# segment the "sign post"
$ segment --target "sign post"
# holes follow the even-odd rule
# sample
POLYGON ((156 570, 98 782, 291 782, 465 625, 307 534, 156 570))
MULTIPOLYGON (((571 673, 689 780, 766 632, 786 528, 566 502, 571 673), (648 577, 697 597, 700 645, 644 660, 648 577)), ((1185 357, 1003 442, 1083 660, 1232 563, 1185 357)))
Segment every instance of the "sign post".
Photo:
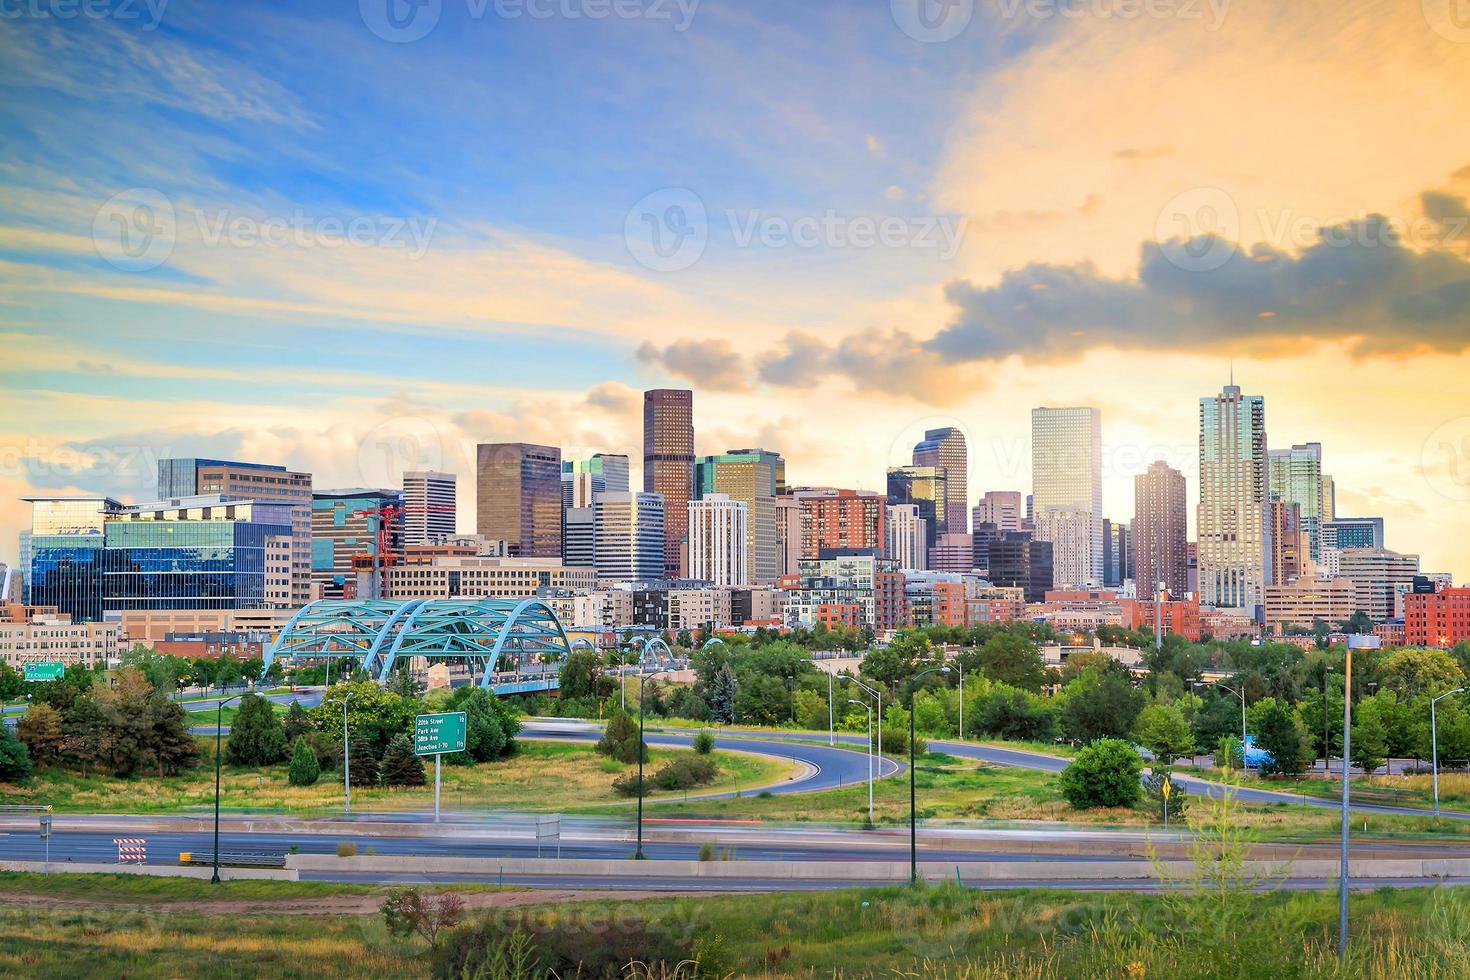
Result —
POLYGON ((433 755, 435 759, 434 792, 434 823, 440 822, 440 799, 442 754, 464 751, 466 747, 467 717, 465 711, 419 715, 415 719, 414 751, 417 756, 433 755))
POLYGON ((1161 791, 1164 803, 1163 811, 1164 827, 1167 832, 1168 827, 1169 803, 1172 791, 1172 784, 1168 774, 1166 772, 1161 786, 1161 791))
POLYGON ((65 665, 59 662, 31 662, 23 665, 23 675, 25 681, 53 681, 61 679, 64 675, 65 665))

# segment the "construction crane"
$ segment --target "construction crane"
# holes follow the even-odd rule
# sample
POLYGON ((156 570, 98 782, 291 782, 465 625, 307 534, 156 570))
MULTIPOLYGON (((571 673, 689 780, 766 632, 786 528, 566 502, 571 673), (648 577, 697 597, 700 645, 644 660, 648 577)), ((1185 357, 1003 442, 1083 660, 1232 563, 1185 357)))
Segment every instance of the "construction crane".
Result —
MULTIPOLYGON (((352 516, 376 519, 376 544, 372 552, 372 585, 370 599, 380 599, 382 590, 381 567, 382 557, 391 545, 391 523, 396 519, 401 522, 405 509, 398 505, 387 505, 379 508, 360 509, 352 512, 352 516)), ((358 556, 354 556, 354 567, 356 562, 358 556)))

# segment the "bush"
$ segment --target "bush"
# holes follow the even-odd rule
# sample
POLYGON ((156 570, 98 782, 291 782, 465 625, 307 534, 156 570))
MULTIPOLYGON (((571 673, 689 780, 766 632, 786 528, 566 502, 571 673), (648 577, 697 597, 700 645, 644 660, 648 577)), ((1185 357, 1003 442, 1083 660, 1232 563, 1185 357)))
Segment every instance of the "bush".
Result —
POLYGON ((1122 740, 1105 738, 1096 740, 1081 750, 1074 761, 1062 772, 1060 781, 1063 795, 1074 808, 1135 806, 1142 797, 1141 773, 1142 760, 1132 745, 1122 740))
POLYGON ((713 734, 707 730, 702 730, 693 738, 693 748, 695 752, 701 755, 709 755, 712 751, 715 744, 715 740, 713 734))
POLYGON ((622 978, 628 976, 684 976, 677 966, 693 958, 691 946, 674 938, 672 930, 627 914, 609 918, 557 911, 506 909, 501 914, 453 929, 444 939, 430 961, 430 976, 440 980, 468 977, 513 976, 603 978, 622 978), (509 943, 528 945, 520 973, 492 973, 497 958, 503 957, 509 943), (635 974, 627 968, 635 962, 644 968, 635 974))
MULTIPOLYGON (((1162 790, 1164 775, 1163 771, 1151 772, 1142 778, 1142 785, 1144 797, 1142 806, 1150 816, 1162 820, 1165 802, 1162 790)), ((1169 818, 1171 822, 1182 818, 1186 811, 1186 790, 1178 781, 1171 781, 1171 793, 1167 802, 1169 818)))
POLYGON ((336 853, 338 857, 351 857, 357 855, 357 845, 352 842, 339 842, 336 847, 336 853))
POLYGON ((679 757, 665 764, 653 775, 652 782, 658 788, 664 790, 683 790, 710 783, 718 776, 719 770, 715 763, 707 757, 697 755, 679 757))
MULTIPOLYGON (((596 747, 598 752, 628 764, 639 762, 640 756, 640 738, 637 724, 627 712, 619 711, 610 718, 603 736, 596 747)), ((642 757, 646 762, 647 756, 646 744, 642 748, 642 757)))
POLYGON ((305 737, 297 737, 288 772, 288 782, 294 786, 312 786, 318 781, 320 774, 320 767, 316 756, 305 737))
POLYGON ((403 939, 417 934, 432 946, 437 946, 442 932, 456 925, 463 918, 464 901, 453 891, 426 896, 417 888, 390 890, 380 909, 389 933, 403 939))

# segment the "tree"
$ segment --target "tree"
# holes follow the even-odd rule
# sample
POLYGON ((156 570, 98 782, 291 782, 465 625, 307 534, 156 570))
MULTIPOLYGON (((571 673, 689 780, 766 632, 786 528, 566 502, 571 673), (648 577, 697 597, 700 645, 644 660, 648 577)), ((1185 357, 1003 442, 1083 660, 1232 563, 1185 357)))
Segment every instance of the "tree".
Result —
POLYGON ((8 663, 0 663, 0 701, 9 701, 20 697, 25 691, 26 683, 22 673, 15 670, 8 663))
POLYGON ((561 667, 559 675, 559 695, 564 698, 579 699, 583 698, 596 699, 601 695, 602 683, 601 663, 597 654, 592 650, 580 647, 571 652, 561 667))
POLYGON ((32 705, 18 721, 16 727, 16 734, 26 745, 30 759, 37 765, 54 765, 60 763, 64 745, 61 712, 47 704, 37 703, 32 705))
POLYGON ((312 786, 319 780, 320 768, 316 756, 304 736, 298 736, 294 744, 294 748, 288 772, 288 782, 294 786, 312 786))
POLYGON ((417 698, 423 691, 423 686, 415 680, 405 661, 400 661, 386 685, 386 689, 398 695, 402 698, 410 699, 417 698))
MULTIPOLYGON (((641 743, 637 724, 627 712, 617 711, 610 717, 602 738, 597 745, 598 752, 624 763, 633 763, 639 761, 641 743)), ((647 747, 643 744, 642 751, 643 760, 647 759, 647 747)))
POLYGON ((793 705, 794 720, 798 728, 806 730, 815 730, 827 727, 828 709, 826 698, 813 691, 805 689, 796 692, 793 705))
POLYGON ((712 719, 719 722, 729 724, 734 722, 738 682, 733 668, 729 663, 725 663, 714 676, 710 699, 710 714, 712 719))
POLYGON ((693 739, 692 747, 697 754, 704 755, 709 755, 712 751, 715 744, 715 740, 713 734, 707 730, 701 730, 693 739))
POLYGON ((417 934, 432 946, 437 946, 443 930, 453 927, 461 920, 464 907, 462 899, 455 892, 444 892, 434 896, 425 897, 417 888, 390 891, 380 909, 384 917, 386 927, 390 934, 402 938, 417 934))
POLYGON ((1461 685, 1465 682, 1465 674, 1451 653, 1444 650, 1406 648, 1393 651, 1378 665, 1377 674, 1384 688, 1395 693, 1404 701, 1423 694, 1437 694, 1461 685))
POLYGON ((156 689, 148 699, 146 714, 152 751, 159 777, 175 774, 193 765, 198 760, 198 745, 188 730, 188 718, 183 708, 174 699, 163 692, 156 689))
POLYGON ((392 738, 398 734, 413 735, 415 715, 422 709, 422 702, 415 698, 406 699, 369 681, 338 683, 326 692, 320 705, 309 712, 316 727, 333 739, 340 740, 342 736, 343 714, 343 699, 348 696, 348 727, 353 733, 367 735, 374 758, 380 758, 392 738))
POLYGON ((1124 667, 1113 664, 1098 671, 1088 670, 1066 687, 1066 702, 1062 714, 1064 728, 1069 736, 1081 742, 1089 742, 1102 738, 1126 738, 1132 731, 1137 717, 1143 706, 1144 695, 1132 687, 1131 678, 1124 667))
POLYGON ((1155 704, 1144 709, 1139 715, 1136 728, 1138 741, 1167 769, 1176 758, 1192 756, 1194 749, 1194 740, 1188 724, 1176 706, 1155 704))
POLYGON ((85 777, 93 766, 103 765, 105 755, 110 749, 111 740, 103 712, 93 697, 77 697, 61 713, 62 747, 61 759, 69 767, 78 768, 85 777))
POLYGON ((995 634, 981 648, 979 658, 983 675, 992 680, 1034 693, 1040 692, 1047 681, 1046 668, 1037 645, 1027 635, 1008 631, 995 634))
POLYGON ((420 786, 426 783, 424 767, 421 759, 414 752, 408 736, 400 734, 393 739, 388 748, 381 765, 381 777, 384 785, 393 786, 420 786))
POLYGON ((1272 699, 1270 705, 1256 718, 1257 746, 1265 752, 1269 758, 1262 761, 1260 768, 1262 775, 1298 776, 1305 771, 1309 761, 1308 742, 1303 736, 1296 720, 1286 708, 1272 699))
POLYGON ((350 739, 349 748, 349 775, 352 784, 366 787, 379 785, 381 776, 381 769, 378 757, 374 754, 375 746, 371 736, 363 732, 355 732, 350 739))
POLYGON ((493 761, 515 751, 514 736, 520 731, 520 725, 503 702, 481 688, 469 686, 458 689, 446 704, 446 710, 466 712, 466 751, 449 756, 451 763, 464 764, 493 761))
POLYGON ((9 726, 0 725, 0 783, 18 783, 29 778, 32 774, 32 767, 26 745, 10 730, 9 726))
POLYGON ((284 729, 269 700, 251 693, 241 697, 237 714, 232 724, 225 757, 231 765, 250 766, 262 766, 275 764, 287 758, 289 745, 284 729))
POLYGON ((1353 714, 1350 762, 1370 775, 1383 765, 1387 755, 1388 729, 1380 706, 1374 697, 1362 699, 1353 714))
POLYGON ((288 741, 293 744, 300 738, 310 732, 313 727, 308 713, 297 700, 293 700, 282 722, 283 733, 288 741))
POLYGON ((1037 696, 1004 684, 997 684, 977 702, 978 711, 967 717, 967 726, 1002 739, 1017 740, 1046 741, 1054 737, 1057 729, 1056 714, 1050 703, 1037 696))
POLYGON ((736 713, 745 723, 775 726, 791 720, 793 708, 793 696, 781 678, 765 674, 754 674, 746 677, 739 687, 737 698, 736 713))
POLYGON ((1141 771, 1142 760, 1132 745, 1120 739, 1102 738, 1094 741, 1081 750, 1074 761, 1061 773, 1060 782, 1063 794, 1074 808, 1135 806, 1142 797, 1141 771))

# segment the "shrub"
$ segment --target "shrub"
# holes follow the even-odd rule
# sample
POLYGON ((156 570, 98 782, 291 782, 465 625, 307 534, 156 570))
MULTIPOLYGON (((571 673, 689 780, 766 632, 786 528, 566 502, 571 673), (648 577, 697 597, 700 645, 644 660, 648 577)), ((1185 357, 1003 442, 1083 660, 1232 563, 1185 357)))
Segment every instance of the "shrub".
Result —
POLYGON ((715 763, 706 756, 682 756, 667 763, 654 774, 652 781, 657 788, 664 790, 683 790, 710 783, 717 777, 719 770, 715 763))
MULTIPOLYGON (((625 763, 635 763, 639 761, 641 743, 637 724, 627 712, 619 711, 610 718, 602 738, 597 745, 597 751, 625 763)), ((646 762, 647 756, 646 745, 642 745, 642 757, 646 762)))
POLYGON ((702 730, 693 738, 693 748, 695 752, 701 755, 706 755, 710 754, 714 747, 715 741, 713 734, 707 730, 702 730))
POLYGON ((709 842, 705 842, 701 844, 698 854, 698 861, 703 862, 710 862, 714 861, 716 854, 715 848, 713 844, 709 842))
POLYGON ((628 965, 636 963, 658 975, 674 975, 678 965, 691 959, 692 949, 658 924, 625 914, 609 918, 553 911, 506 909, 501 914, 456 928, 446 935, 430 961, 430 977, 441 978, 504 976, 620 978, 631 975, 628 965), (523 962, 535 961, 536 969, 515 973, 491 973, 497 956, 504 956, 508 943, 524 943, 516 937, 529 936, 532 953, 523 953, 523 962))
POLYGON ((344 842, 337 843, 336 850, 337 857, 350 857, 357 855, 357 845, 352 842, 344 842))
POLYGON ((297 737, 288 772, 288 782, 294 786, 312 786, 318 781, 320 774, 320 767, 316 756, 305 737, 297 737))
POLYGON ((1063 771, 1060 781, 1063 794, 1072 806, 1078 809, 1137 805, 1142 795, 1141 774, 1142 760, 1133 746, 1122 740, 1105 738, 1096 740, 1081 750, 1074 761, 1063 771))
MULTIPOLYGON (((1162 790, 1165 774, 1161 771, 1152 771, 1141 779, 1144 797, 1143 806, 1147 813, 1162 820, 1164 811, 1165 802, 1162 790)), ((1169 820, 1174 821, 1183 817, 1186 811, 1186 790, 1178 781, 1172 781, 1170 795, 1167 802, 1169 820)))
MULTIPOLYGON (((615 779, 612 785, 613 790, 620 796, 635 797, 639 796, 639 774, 635 771, 630 771, 615 779)), ((647 787, 651 783, 651 779, 645 779, 645 792, 647 787)))
POLYGON ((418 888, 390 890, 380 908, 389 934, 402 938, 418 935, 432 946, 437 946, 442 932, 458 924, 463 915, 464 902, 454 891, 425 896, 418 888))

